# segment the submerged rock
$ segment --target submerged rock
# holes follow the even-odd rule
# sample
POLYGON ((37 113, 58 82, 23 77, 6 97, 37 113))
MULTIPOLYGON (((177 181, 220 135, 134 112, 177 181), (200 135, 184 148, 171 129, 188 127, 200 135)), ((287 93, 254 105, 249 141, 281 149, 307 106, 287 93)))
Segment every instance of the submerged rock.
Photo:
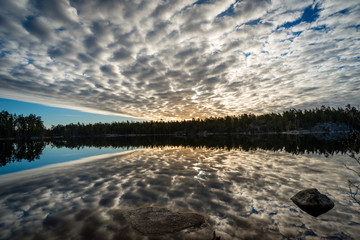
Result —
POLYGON ((315 217, 327 212, 335 206, 334 202, 325 195, 320 193, 317 189, 307 189, 301 191, 294 195, 291 199, 297 206, 309 214, 315 217))
POLYGON ((165 208, 149 207, 147 208, 142 208, 134 210, 130 212, 130 220, 131 224, 135 229, 144 234, 157 234, 170 233, 182 230, 191 227, 196 227, 201 225, 205 223, 205 219, 202 215, 195 213, 185 213, 173 212, 165 208))

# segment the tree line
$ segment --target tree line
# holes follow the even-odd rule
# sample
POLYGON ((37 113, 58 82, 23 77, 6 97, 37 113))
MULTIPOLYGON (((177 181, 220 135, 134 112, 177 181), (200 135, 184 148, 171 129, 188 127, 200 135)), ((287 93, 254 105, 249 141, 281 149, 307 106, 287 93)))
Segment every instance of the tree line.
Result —
POLYGON ((47 129, 45 128, 40 116, 36 116, 35 114, 31 114, 27 116, 11 114, 6 111, 2 111, 0 114, 0 138, 20 138, 20 139, 44 136, 47 129))
POLYGON ((63 148, 76 149, 92 147, 93 148, 125 148, 129 149, 138 148, 156 148, 173 147, 219 149, 250 151, 255 151, 259 149, 270 151, 285 151, 294 154, 317 154, 327 156, 337 154, 347 154, 351 151, 352 155, 360 153, 360 133, 355 131, 347 137, 340 139, 322 139, 312 135, 262 135, 264 136, 248 135, 244 136, 236 135, 223 135, 207 137, 207 138, 187 136, 188 137, 162 136, 121 137, 99 137, 93 138, 89 137, 67 138, 66 139, 60 138, 26 141, 2 141, 0 144, 0 167, 12 162, 19 162, 24 160, 33 161, 39 158, 46 146, 51 146, 51 148, 63 148))
POLYGON ((259 115, 251 114, 244 114, 237 116, 213 117, 202 119, 197 119, 178 121, 151 121, 99 123, 91 124, 85 124, 81 123, 64 125, 60 124, 46 129, 43 124, 41 118, 32 114, 26 117, 21 115, 17 116, 4 111, 0 112, 0 137, 3 138, 11 137, 22 138, 37 136, 68 137, 81 136, 93 136, 91 137, 110 135, 181 135, 205 135, 215 133, 239 133, 246 134, 267 133, 271 132, 275 133, 297 131, 301 131, 304 133, 308 131, 316 132, 360 130, 360 110, 347 104, 346 109, 325 107, 306 110, 291 109, 280 113, 271 113, 259 115))
POLYGON ((54 136, 88 136, 111 135, 127 135, 131 134, 138 135, 144 134, 151 135, 167 135, 171 134, 184 135, 188 135, 214 133, 248 133, 253 134, 255 133, 284 132, 305 130, 322 131, 329 131, 335 124, 338 130, 360 130, 360 111, 354 107, 348 105, 345 109, 341 108, 336 109, 328 107, 324 107, 307 110, 299 110, 293 109, 279 113, 272 113, 259 115, 249 114, 244 114, 237 116, 215 117, 178 121, 167 121, 119 122, 108 123, 82 124, 81 123, 64 125, 58 125, 50 127, 50 133, 54 136))

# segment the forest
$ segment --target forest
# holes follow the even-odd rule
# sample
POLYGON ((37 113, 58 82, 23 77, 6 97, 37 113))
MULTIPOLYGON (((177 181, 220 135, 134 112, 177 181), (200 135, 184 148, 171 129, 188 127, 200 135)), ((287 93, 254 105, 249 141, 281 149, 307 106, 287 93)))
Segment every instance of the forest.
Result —
POLYGON ((2 111, 0 114, 0 138, 12 138, 25 139, 33 137, 39 137, 43 136, 47 133, 47 129, 46 129, 40 116, 36 116, 35 114, 30 114, 29 116, 25 116, 21 115, 11 114, 6 111, 2 111))
POLYGON ((20 139, 46 137, 87 137, 110 136, 153 135, 172 135, 179 136, 194 135, 205 136, 215 134, 243 134, 280 133, 305 133, 328 132, 332 131, 347 132, 354 130, 360 130, 360 110, 347 104, 346 108, 333 108, 323 106, 319 108, 302 110, 292 109, 279 113, 270 113, 258 115, 252 114, 244 114, 237 116, 213 117, 202 119, 197 119, 178 121, 155 121, 119 122, 87 124, 81 123, 62 125, 54 125, 46 129, 40 116, 32 114, 27 116, 11 114, 6 111, 0 112, 0 138, 13 138, 20 139))
POLYGON ((90 138, 85 137, 81 138, 64 138, 43 139, 28 141, 3 141, 0 145, 0 167, 12 162, 19 162, 25 160, 30 162, 40 158, 40 156, 47 145, 49 145, 53 148, 59 148, 78 149, 87 147, 96 148, 125 148, 129 149, 136 148, 153 148, 180 147, 197 149, 197 148, 220 149, 250 151, 255 151, 259 149, 270 151, 285 151, 294 154, 303 154, 308 153, 328 156, 340 153, 354 155, 360 153, 360 133, 355 131, 345 138, 337 139, 324 139, 311 135, 264 135, 260 136, 250 135, 243 136, 237 135, 223 135, 207 137, 208 138, 198 137, 152 136, 130 137, 114 137, 110 138, 106 137, 90 138))

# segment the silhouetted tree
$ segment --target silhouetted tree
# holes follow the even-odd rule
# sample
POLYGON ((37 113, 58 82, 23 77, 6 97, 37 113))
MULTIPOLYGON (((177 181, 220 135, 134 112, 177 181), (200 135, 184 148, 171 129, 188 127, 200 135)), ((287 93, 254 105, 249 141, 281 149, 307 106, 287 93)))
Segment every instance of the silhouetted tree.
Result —
POLYGON ((23 138, 38 137, 43 136, 46 130, 40 117, 33 114, 26 116, 21 115, 11 114, 6 111, 2 111, 0 114, 0 138, 12 138, 16 137, 19 138, 23 138))

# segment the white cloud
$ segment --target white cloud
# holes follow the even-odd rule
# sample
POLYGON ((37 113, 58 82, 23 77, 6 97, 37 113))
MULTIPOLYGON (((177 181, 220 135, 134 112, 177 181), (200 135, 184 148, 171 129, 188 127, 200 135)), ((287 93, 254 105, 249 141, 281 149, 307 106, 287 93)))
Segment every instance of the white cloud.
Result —
POLYGON ((150 118, 183 118, 256 112, 280 111, 294 107, 316 107, 320 105, 331 105, 342 106, 359 102, 359 45, 358 40, 359 4, 355 1, 338 2, 326 0, 315 3, 311 1, 242 1, 234 4, 235 1, 214 1, 203 4, 196 4, 192 1, 39 1, 37 5, 33 1, 25 2, 2 1, 0 11, 0 44, 1 50, 0 80, 2 96, 22 96, 22 100, 35 101, 40 97, 59 103, 65 101, 74 107, 150 118), (306 7, 312 6, 314 10, 316 3, 319 16, 311 21, 300 21, 306 7), (279 27, 287 23, 293 23, 289 28, 279 27), (334 91, 338 97, 336 103, 333 97, 334 91))

